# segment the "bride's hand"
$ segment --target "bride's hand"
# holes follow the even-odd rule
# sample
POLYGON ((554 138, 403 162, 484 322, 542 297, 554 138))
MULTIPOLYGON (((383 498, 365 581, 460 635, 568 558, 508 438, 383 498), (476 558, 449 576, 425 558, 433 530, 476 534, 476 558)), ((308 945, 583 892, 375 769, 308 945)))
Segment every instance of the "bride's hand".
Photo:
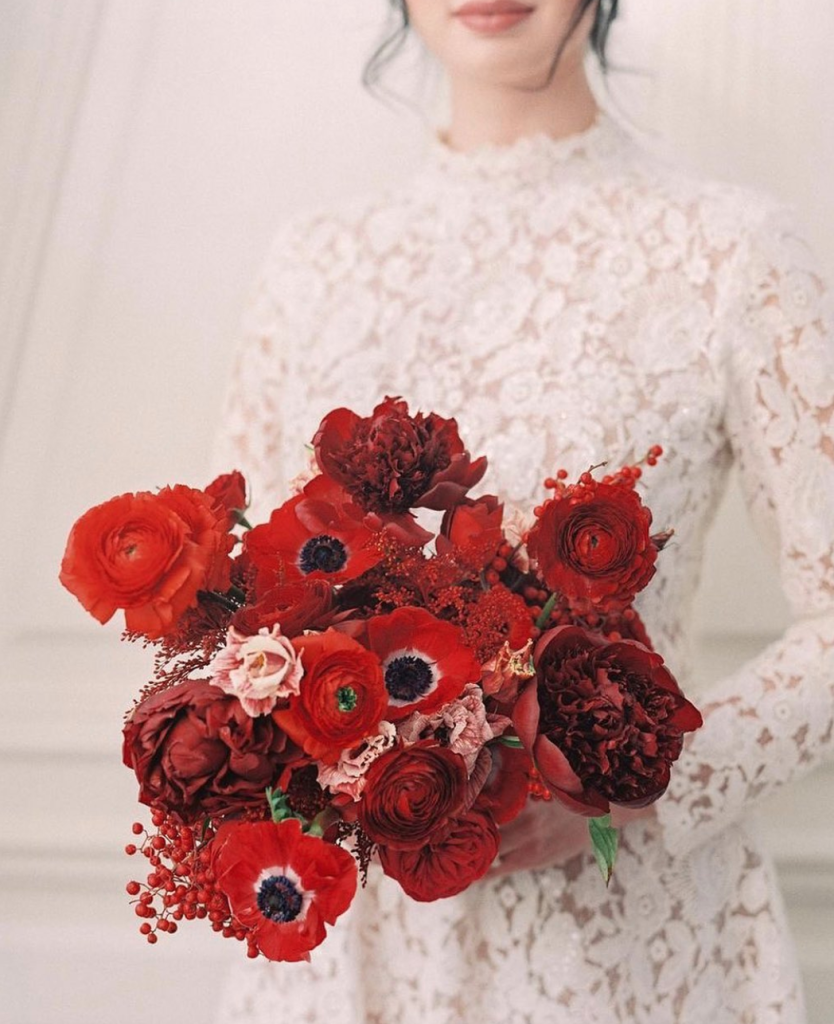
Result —
MULTIPOLYGON (((563 864, 578 853, 592 850, 588 827, 589 819, 568 810, 558 800, 546 801, 530 799, 518 817, 501 829, 501 841, 499 855, 487 874, 486 878, 495 878, 515 871, 536 869, 563 864)), ((636 810, 614 807, 612 811, 612 822, 617 829, 632 819, 646 817, 652 813, 651 807, 636 810)))

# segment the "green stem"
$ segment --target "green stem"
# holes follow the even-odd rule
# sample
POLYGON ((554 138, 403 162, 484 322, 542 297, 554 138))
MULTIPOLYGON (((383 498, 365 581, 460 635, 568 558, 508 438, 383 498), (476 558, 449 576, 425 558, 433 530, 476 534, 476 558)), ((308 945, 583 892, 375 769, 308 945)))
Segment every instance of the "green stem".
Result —
POLYGON ((558 598, 558 593, 554 592, 549 597, 535 623, 536 627, 540 629, 544 629, 548 622, 549 618, 558 598))

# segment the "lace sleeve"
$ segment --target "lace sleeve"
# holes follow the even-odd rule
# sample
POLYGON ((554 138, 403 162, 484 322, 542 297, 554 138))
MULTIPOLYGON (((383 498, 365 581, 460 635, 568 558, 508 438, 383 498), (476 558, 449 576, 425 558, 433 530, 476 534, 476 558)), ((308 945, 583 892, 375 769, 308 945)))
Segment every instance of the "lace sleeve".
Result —
POLYGON ((727 363, 728 379, 725 430, 739 469, 745 501, 758 536, 778 559, 782 585, 794 619, 783 635, 731 675, 717 683, 701 700, 704 728, 692 735, 657 811, 669 853, 680 855, 705 842, 779 787, 803 775, 831 753, 834 740, 834 342, 830 301, 810 256, 784 212, 769 211, 739 253, 743 265, 741 306, 735 306, 727 363))
POLYGON ((286 301, 274 284, 274 266, 285 248, 288 228, 277 235, 251 289, 242 317, 240 331, 213 451, 213 467, 216 474, 238 469, 246 476, 251 505, 248 517, 254 523, 265 520, 269 513, 281 500, 286 484, 281 455, 281 403, 282 385, 285 375, 285 353, 291 332, 286 301))

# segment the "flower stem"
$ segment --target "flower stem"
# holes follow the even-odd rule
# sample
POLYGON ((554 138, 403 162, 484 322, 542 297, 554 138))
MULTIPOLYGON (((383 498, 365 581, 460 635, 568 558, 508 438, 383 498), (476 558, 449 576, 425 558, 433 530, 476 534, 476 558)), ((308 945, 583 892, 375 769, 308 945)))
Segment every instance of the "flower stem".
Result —
POLYGON ((540 629, 544 629, 549 619, 558 598, 558 593, 554 592, 549 597, 535 623, 536 627, 540 629))

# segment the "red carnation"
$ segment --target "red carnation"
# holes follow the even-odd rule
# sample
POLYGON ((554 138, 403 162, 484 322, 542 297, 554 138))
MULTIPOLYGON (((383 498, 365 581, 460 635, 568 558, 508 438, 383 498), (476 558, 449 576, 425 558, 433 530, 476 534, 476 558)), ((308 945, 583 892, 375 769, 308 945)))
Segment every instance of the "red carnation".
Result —
POLYGON ((439 842, 449 831, 451 822, 465 810, 468 777, 465 762, 461 756, 430 741, 421 741, 407 748, 393 750, 380 756, 368 770, 363 795, 358 807, 358 817, 362 828, 373 841, 392 849, 417 850, 430 841, 439 842))
POLYGON ((668 785, 671 765, 680 755, 684 734, 703 724, 699 711, 685 699, 660 655, 631 640, 609 642, 603 637, 574 626, 559 626, 542 635, 534 654, 537 673, 519 697, 513 716, 515 728, 551 793, 573 810, 592 816, 607 813, 610 803, 634 806, 644 806, 660 797, 668 785))
POLYGON ((547 501, 528 538, 527 547, 547 585, 576 605, 623 607, 644 587, 654 575, 657 548, 650 538, 651 513, 634 490, 626 486, 593 482, 586 485, 567 488, 565 492, 547 501))
POLYGON ((472 461, 459 436, 456 421, 433 414, 410 416, 406 402, 388 396, 368 417, 362 418, 346 408, 336 409, 324 418, 313 440, 320 469, 344 487, 364 509, 382 514, 403 513, 412 508, 421 507, 443 510, 458 504, 469 489, 481 479, 486 469, 486 458, 472 461))
POLYGON ((230 823, 219 831, 212 843, 212 870, 216 878, 216 886, 227 898, 235 918, 247 929, 258 950, 271 961, 310 961, 309 953, 326 938, 326 924, 332 925, 350 906, 357 887, 357 868, 353 857, 343 849, 319 838, 304 834, 298 819, 288 819, 280 823, 266 822, 230 823))
POLYGON ((298 696, 290 698, 289 709, 273 712, 275 719, 311 757, 335 764, 343 750, 357 746, 364 738, 376 732, 380 722, 386 715, 388 696, 384 684, 381 664, 377 656, 350 637, 330 628, 324 633, 296 637, 292 643, 300 655, 304 671, 298 696))
POLYGON ((468 683, 479 681, 481 674, 481 667, 472 650, 464 643, 462 630, 454 624, 438 619, 426 610, 415 607, 403 607, 389 614, 372 617, 367 624, 367 644, 381 661, 388 698, 387 719, 396 721, 416 711, 426 714, 460 695, 468 683))
POLYGON ((356 578, 377 563, 382 557, 380 548, 374 543, 379 524, 367 524, 364 511, 354 504, 346 493, 324 477, 317 477, 306 486, 303 492, 288 501, 272 513, 268 524, 258 526, 247 532, 244 539, 245 551, 256 572, 256 586, 261 592, 273 586, 305 579, 325 579, 334 585, 356 578))
POLYGON ((153 493, 124 494, 89 510, 74 525, 69 536, 60 573, 60 581, 98 621, 106 623, 117 609, 124 609, 126 629, 156 640, 174 631, 186 609, 196 607, 200 590, 226 590, 230 583, 230 552, 235 540, 228 532, 225 511, 203 492, 179 485, 153 493))
POLYGON ((381 863, 385 873, 398 881, 405 892, 415 900, 427 902, 456 895, 485 874, 497 855, 500 841, 498 829, 491 815, 485 811, 473 809, 454 821, 448 834, 441 841, 428 844, 418 849, 404 850, 381 846, 379 851, 381 863))
POLYGON ((486 565, 494 556, 503 539, 502 527, 503 506, 494 495, 483 495, 476 499, 464 499, 461 503, 446 511, 436 543, 437 552, 442 555, 455 552, 467 563, 479 569, 486 565))
POLYGON ((137 705, 124 727, 123 762, 134 770, 140 785, 139 801, 148 805, 159 805, 186 824, 263 804, 265 787, 273 785, 284 764, 299 758, 300 752, 270 714, 254 718, 247 714, 237 697, 226 694, 205 680, 189 680, 150 696, 137 705))
POLYGON ((219 504, 227 512, 227 523, 229 530, 238 524, 238 512, 242 514, 247 507, 245 478, 240 471, 235 470, 231 473, 220 475, 205 488, 205 493, 219 504))

